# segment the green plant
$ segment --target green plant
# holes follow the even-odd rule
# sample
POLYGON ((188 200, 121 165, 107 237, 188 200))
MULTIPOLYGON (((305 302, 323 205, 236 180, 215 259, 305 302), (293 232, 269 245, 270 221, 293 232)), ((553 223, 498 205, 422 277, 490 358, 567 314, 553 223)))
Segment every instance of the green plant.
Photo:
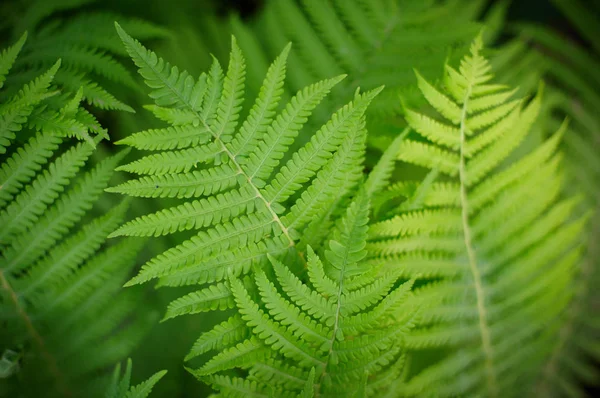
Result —
POLYGON ((157 116, 169 122, 170 127, 140 132, 119 142, 139 148, 164 151, 122 166, 123 170, 148 175, 108 190, 143 197, 207 197, 131 221, 112 235, 155 236, 191 229, 201 229, 195 237, 151 261, 131 283, 139 283, 155 278, 163 278, 162 283, 175 285, 214 282, 224 279, 229 268, 237 273, 248 270, 251 261, 257 257, 265 257, 264 248, 273 253, 295 247, 298 236, 295 231, 305 226, 314 218, 322 218, 337 202, 331 191, 346 192, 360 177, 360 151, 345 147, 332 156, 345 139, 360 148, 360 134, 364 129, 363 112, 378 90, 363 94, 357 93, 354 101, 343 108, 313 136, 312 140, 282 165, 281 160, 313 109, 328 92, 344 76, 319 82, 300 91, 275 118, 275 113, 285 72, 285 61, 289 46, 274 63, 265 78, 264 87, 246 119, 237 132, 244 78, 244 60, 235 40, 232 41, 232 55, 225 79, 216 59, 208 74, 202 74, 196 81, 185 72, 180 72, 143 47, 123 31, 119 31, 130 53, 153 92, 157 105, 149 107, 157 116), (241 255, 221 251, 239 243, 251 243, 241 255), (295 195, 300 196, 288 214, 282 204, 295 195), (311 186, 303 186, 312 179, 311 186), (326 186, 326 181, 336 184, 326 186), (297 191, 306 188, 302 194, 297 191))
POLYGON ((341 198, 358 182, 365 139, 364 114, 366 107, 379 90, 355 95, 355 100, 338 111, 302 149, 290 154, 287 162, 278 167, 281 159, 315 106, 341 78, 326 80, 304 88, 275 117, 284 77, 288 46, 269 69, 261 91, 246 120, 236 133, 243 91, 244 61, 234 39, 228 71, 224 79, 218 61, 214 62, 208 75, 202 74, 196 81, 185 72, 180 73, 130 37, 117 26, 127 48, 153 92, 157 105, 151 107, 155 114, 174 125, 163 129, 143 131, 121 141, 142 149, 163 149, 161 153, 147 156, 121 168, 128 171, 149 175, 109 190, 137 196, 206 197, 133 220, 112 235, 156 236, 188 229, 199 230, 192 238, 150 261, 129 284, 161 278, 161 285, 214 284, 206 288, 187 295, 170 304, 166 317, 232 307, 232 295, 225 280, 230 272, 237 276, 247 273, 253 265, 266 264, 266 255, 289 252, 296 262, 305 263, 303 248, 307 245, 298 232, 315 220, 320 221, 335 213, 341 198), (202 158, 208 166, 198 169, 196 165, 202 158))
POLYGON ((129 88, 123 93, 131 98, 131 92, 140 88, 129 71, 117 58, 125 54, 114 31, 113 22, 118 19, 141 39, 164 37, 168 34, 164 29, 139 19, 128 18, 106 11, 80 12, 67 18, 62 17, 57 13, 73 10, 88 4, 94 3, 94 0, 69 0, 51 1, 37 0, 24 10, 18 8, 19 2, 7 3, 4 13, 19 19, 13 27, 13 36, 28 31, 30 39, 23 49, 13 68, 12 85, 15 89, 38 75, 60 58, 63 64, 54 77, 55 84, 64 88, 63 92, 73 92, 82 91, 82 98, 89 104, 103 110, 119 110, 133 112, 133 109, 115 96, 114 92, 119 90, 119 85, 129 88))
POLYGON ((417 73, 420 90, 434 109, 434 113, 418 113, 408 109, 404 111, 409 125, 422 139, 408 138, 399 145, 398 159, 432 169, 435 177, 421 185, 403 183, 390 187, 391 194, 415 197, 392 211, 393 217, 372 225, 370 246, 375 264, 384 256, 387 260, 384 266, 403 269, 407 276, 419 276, 434 281, 419 288, 415 295, 428 304, 422 312, 421 325, 407 340, 407 346, 415 350, 445 347, 452 348, 449 354, 408 381, 404 391, 411 395, 433 390, 441 396, 453 395, 519 396, 528 392, 550 350, 548 342, 556 337, 557 318, 563 312, 573 293, 571 285, 581 250, 581 233, 587 217, 575 218, 576 198, 561 198, 563 182, 559 168, 561 157, 556 150, 566 126, 529 154, 509 157, 531 130, 540 109, 541 93, 526 105, 522 99, 509 100, 515 91, 493 83, 488 62, 481 54, 482 41, 479 37, 457 70, 447 64, 444 75, 445 91, 441 93, 417 73))
MULTIPOLYGON (((72 0, 30 1, 3 2, 0 31, 11 33, 16 44, 0 54, 0 396, 89 396, 126 397, 207 395, 220 396, 388 397, 407 396, 582 396, 585 386, 594 382, 597 326, 595 283, 599 277, 594 241, 598 231, 595 137, 595 55, 578 49, 545 27, 514 26, 521 36, 487 49, 503 29, 508 1, 488 7, 485 1, 323 0, 271 0, 251 19, 217 17, 213 7, 182 2, 178 9, 160 3, 72 0), (156 51, 193 70, 205 66, 205 73, 189 73, 169 63, 137 41, 160 37, 176 38, 156 51), (137 113, 141 89, 121 55, 133 59, 155 102, 137 113), (134 150, 120 151, 107 140, 109 133, 134 150), (120 204, 103 190, 132 196, 120 204), (152 293, 136 285, 148 282, 164 287, 152 293), (129 361, 122 377, 120 361, 131 355, 137 368, 129 361), (141 384, 130 387, 130 379, 142 379, 163 368, 141 384), (121 15, 151 18, 163 27, 121 15), (132 178, 112 177, 116 170, 136 175, 132 178), (220 67, 229 52, 227 69, 220 67)), ((554 0, 587 39, 594 37, 594 27, 580 3, 554 0)))
POLYGON ((105 398, 145 398, 149 396, 154 386, 167 372, 166 370, 161 371, 156 373, 148 379, 138 385, 130 387, 131 374, 132 368, 132 363, 131 359, 128 359, 124 375, 121 379, 120 376, 121 366, 119 362, 115 368, 112 380, 106 392, 105 398))
MULTIPOLYGON (((288 41, 293 42, 296 50, 290 54, 290 63, 295 66, 290 71, 287 86, 291 93, 316 80, 344 73, 349 75, 326 101, 327 109, 341 106, 356 88, 372 89, 383 84, 387 87, 374 101, 368 111, 370 131, 368 144, 383 149, 394 137, 394 131, 403 121, 398 116, 397 98, 400 94, 412 104, 420 100, 414 85, 413 68, 417 68, 427 76, 434 77, 447 56, 458 61, 480 26, 475 20, 484 5, 482 1, 472 1, 465 7, 465 2, 449 1, 444 2, 424 1, 343 1, 283 0, 267 2, 264 10, 256 20, 245 24, 236 17, 231 18, 231 30, 239 39, 242 50, 255 55, 248 61, 249 93, 258 92, 258 83, 268 64, 267 59, 274 56, 288 41)), ((317 122, 322 122, 329 114, 317 111, 317 122)))
MULTIPOLYGON (((14 95, 0 105, 3 137, 2 148, 4 155, 0 169, 0 246, 3 252, 0 258, 1 312, 0 322, 1 348, 4 354, 24 350, 19 362, 2 376, 10 382, 0 390, 1 394, 35 394, 44 385, 45 396, 83 394, 101 374, 96 371, 126 355, 152 320, 152 314, 140 312, 136 302, 140 295, 133 291, 120 294, 116 305, 111 302, 134 263, 138 244, 126 241, 102 249, 107 235, 121 222, 128 205, 124 202, 107 213, 96 218, 85 217, 103 191, 124 153, 107 158, 86 171, 82 171, 100 138, 94 134, 105 134, 91 114, 80 107, 81 90, 71 98, 61 95, 52 83, 60 65, 60 60, 52 68, 26 85, 14 95), (84 142, 73 143, 68 137, 73 135, 84 142), (131 324, 127 329, 119 330, 124 320, 131 324), (17 132, 23 144, 15 142, 17 132)), ((25 41, 24 35, 14 46, 3 52, 0 61, 0 88, 25 41)))

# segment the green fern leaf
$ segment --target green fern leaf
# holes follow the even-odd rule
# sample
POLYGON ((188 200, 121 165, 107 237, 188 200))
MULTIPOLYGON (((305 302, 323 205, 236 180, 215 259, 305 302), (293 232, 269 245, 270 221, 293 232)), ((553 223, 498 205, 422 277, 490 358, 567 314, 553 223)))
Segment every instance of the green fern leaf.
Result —
MULTIPOLYGON (((363 112, 379 90, 356 95, 355 101, 342 108, 314 135, 312 140, 282 164, 282 158, 314 108, 340 78, 326 80, 301 90, 276 117, 274 112, 285 72, 285 61, 289 48, 274 62, 265 79, 264 88, 248 116, 239 129, 235 129, 241 108, 244 62, 236 41, 232 40, 232 57, 225 78, 216 60, 207 75, 196 82, 192 77, 165 62, 143 47, 117 26, 127 48, 148 83, 154 90, 151 95, 162 108, 171 105, 197 115, 189 128, 190 134, 209 132, 211 141, 207 143, 196 142, 183 157, 202 151, 206 154, 206 165, 197 170, 179 169, 164 170, 164 160, 183 153, 163 151, 160 156, 150 155, 149 164, 161 158, 160 166, 167 174, 154 175, 155 171, 135 162, 127 166, 127 170, 148 175, 109 190, 137 196, 184 198, 206 196, 170 209, 139 218, 117 230, 113 235, 159 235, 189 229, 198 230, 196 236, 150 261, 130 283, 139 283, 155 278, 170 278, 178 272, 189 274, 206 269, 223 257, 222 249, 234 250, 239 246, 263 245, 264 239, 274 254, 295 245, 295 231, 307 224, 307 219, 289 221, 282 204, 309 183, 301 194, 304 211, 314 208, 313 195, 320 195, 312 188, 325 183, 319 171, 335 166, 328 176, 341 175, 356 167, 361 158, 355 155, 343 163, 333 162, 332 156, 346 156, 345 138, 361 142, 357 137, 364 136, 363 112)), ((128 138, 124 143, 135 146, 144 146, 147 139, 145 132, 128 138)), ((201 283, 218 281, 226 276, 226 262, 218 273, 201 283)), ((183 137, 163 148, 178 148, 193 143, 183 137)), ((236 272, 248 268, 249 263, 237 263, 236 272)), ((185 283, 198 282, 187 277, 185 283)), ((318 197, 319 202, 330 198, 318 197)))
MULTIPOLYGON (((586 44, 581 45, 551 29, 540 25, 528 24, 517 24, 519 36, 506 44, 492 60, 500 71, 499 75, 503 80, 510 79, 519 82, 522 92, 529 93, 541 77, 549 83, 546 89, 549 99, 543 106, 539 134, 530 140, 532 146, 553 131, 565 117, 570 119, 569 127, 560 144, 564 154, 563 169, 567 183, 552 190, 563 189, 568 193, 575 192, 584 194, 583 200, 579 201, 575 210, 576 214, 585 214, 592 208, 597 215, 599 199, 598 179, 599 161, 596 148, 598 118, 595 110, 600 102, 597 95, 598 77, 594 72, 600 64, 598 60, 598 46, 593 39, 596 28, 593 22, 599 20, 598 10, 592 6, 579 1, 568 2, 557 0, 552 2, 586 44)), ((552 396, 581 396, 586 385, 593 385, 597 372, 589 365, 598 358, 598 352, 590 342, 597 331, 597 317, 591 310, 597 300, 597 295, 591 287, 596 283, 599 267, 594 242, 598 233, 598 218, 594 215, 586 232, 587 249, 577 264, 577 277, 573 284, 575 292, 569 307, 549 329, 546 339, 552 351, 541 368, 536 385, 531 390, 534 394, 552 396)))
POLYGON ((368 196, 362 191, 351 204, 328 245, 324 262, 308 247, 308 281, 304 282, 287 267, 274 257, 269 257, 275 272, 271 277, 261 270, 254 273, 253 285, 249 286, 231 274, 229 283, 239 314, 204 335, 188 357, 193 357, 210 349, 221 351, 199 369, 190 371, 197 377, 208 382, 224 394, 229 393, 229 386, 223 384, 224 379, 214 375, 235 368, 247 370, 249 375, 244 385, 256 391, 267 391, 271 382, 275 385, 277 396, 302 396, 351 396, 356 390, 367 394, 368 385, 377 381, 379 371, 384 374, 401 353, 399 343, 412 326, 415 306, 407 305, 412 282, 400 283, 397 277, 390 275, 378 280, 370 273, 363 283, 355 283, 356 278, 363 278, 367 271, 362 260, 365 254, 369 206, 368 196), (404 313, 401 317, 393 315, 402 304, 404 313), (221 332, 227 333, 227 340, 218 339, 221 332))
POLYGON ((437 181, 427 179, 418 190, 406 191, 394 187, 390 197, 399 193, 409 197, 391 218, 375 223, 369 230, 369 264, 383 264, 383 269, 423 279, 416 295, 424 305, 419 326, 405 341, 416 350, 427 348, 448 348, 450 353, 417 374, 399 389, 403 394, 416 395, 431 391, 439 396, 472 395, 501 396, 518 396, 526 393, 534 381, 535 372, 548 354, 547 344, 537 339, 564 309, 572 294, 569 286, 574 274, 573 267, 580 255, 579 241, 586 218, 574 219, 574 201, 559 197, 562 180, 557 168, 560 160, 557 145, 565 126, 544 144, 522 157, 509 158, 530 132, 541 106, 541 94, 529 102, 510 99, 514 91, 492 82, 489 63, 481 54, 482 42, 479 36, 457 70, 447 65, 445 77, 446 92, 441 92, 417 74, 420 90, 435 111, 426 115, 410 110, 405 111, 407 120, 414 133, 401 143, 398 159, 434 170, 437 181), (515 353, 514 346, 525 347, 515 353))
POLYGON ((6 77, 14 63, 25 42, 27 38, 27 33, 24 33, 18 41, 13 46, 6 49, 0 54, 0 90, 4 85, 5 80, 6 82, 6 77))
POLYGON ((121 86, 137 89, 138 87, 129 70, 127 70, 116 56, 125 55, 113 27, 114 20, 119 20, 142 38, 149 39, 165 37, 169 34, 166 30, 147 22, 135 19, 128 19, 105 11, 97 10, 93 12, 76 12, 78 8, 90 1, 66 1, 52 2, 37 1, 25 8, 13 7, 9 10, 15 14, 16 25, 12 32, 19 34, 27 30, 31 39, 23 48, 14 66, 15 74, 11 78, 12 88, 16 87, 19 82, 27 82, 47 68, 58 58, 62 59, 64 67, 57 72, 54 82, 62 89, 74 93, 81 89, 83 99, 89 104, 101 109, 133 112, 132 108, 118 99, 114 92, 121 86), (68 20, 62 14, 66 9, 70 12, 68 20))
MULTIPOLYGON (((154 318, 148 313, 135 315, 138 310, 139 293, 119 294, 123 280, 131 270, 139 247, 138 243, 125 241, 109 247, 105 244, 107 235, 120 223, 128 206, 126 201, 101 217, 95 218, 90 213, 126 152, 105 159, 93 166, 89 160, 94 148, 86 143, 74 143, 66 137, 73 135, 80 139, 88 138, 94 144, 100 141, 99 137, 90 138, 89 132, 101 132, 95 119, 80 107, 81 91, 56 110, 49 88, 60 65, 58 61, 52 69, 25 86, 7 102, 0 104, 0 118, 9 125, 6 153, 0 159, 0 220, 2 224, 0 246, 0 339, 9 353, 20 347, 27 359, 17 368, 4 369, 3 392, 13 396, 39 396, 41 387, 45 397, 72 395, 95 396, 101 371, 129 354, 154 318), (52 129, 52 123, 59 123, 72 127, 81 125, 83 134, 62 133, 52 129), (13 142, 14 132, 19 131, 23 136, 13 142), (123 323, 127 318, 129 326, 124 328, 123 323)), ((11 90, 9 77, 6 89, 11 90)))

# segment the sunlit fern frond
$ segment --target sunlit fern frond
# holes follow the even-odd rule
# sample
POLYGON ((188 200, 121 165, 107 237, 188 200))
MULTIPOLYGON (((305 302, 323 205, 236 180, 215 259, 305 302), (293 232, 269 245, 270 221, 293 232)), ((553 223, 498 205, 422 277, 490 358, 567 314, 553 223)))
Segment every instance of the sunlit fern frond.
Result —
POLYGON ((409 277, 418 276, 424 280, 416 295, 430 306, 422 311, 421 326, 407 340, 413 350, 444 348, 450 350, 442 359, 424 369, 415 369, 416 374, 405 387, 403 394, 416 395, 433 391, 439 396, 472 395, 499 396, 522 396, 533 385, 537 372, 550 352, 550 342, 557 340, 560 317, 574 294, 572 283, 581 252, 582 231, 587 217, 575 218, 576 198, 562 198, 563 177, 559 167, 562 155, 556 150, 565 127, 529 153, 521 154, 519 147, 531 129, 541 106, 541 92, 533 100, 511 99, 515 92, 506 86, 493 83, 490 65, 481 54, 482 42, 479 36, 457 70, 447 64, 443 91, 437 90, 417 72, 419 88, 433 109, 425 114, 406 109, 405 117, 414 134, 402 142, 398 151, 400 160, 430 169, 433 177, 413 187, 406 183, 389 188, 409 198, 392 212, 391 218, 376 223, 371 229, 369 246, 371 262, 385 262, 384 269, 395 269, 409 277))

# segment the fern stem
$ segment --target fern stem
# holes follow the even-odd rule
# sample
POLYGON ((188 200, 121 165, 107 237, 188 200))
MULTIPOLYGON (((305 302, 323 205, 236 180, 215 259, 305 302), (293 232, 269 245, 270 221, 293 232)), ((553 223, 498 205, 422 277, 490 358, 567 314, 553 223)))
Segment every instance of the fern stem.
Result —
MULTIPOLYGON (((290 236, 288 228, 284 225, 280 218, 274 210, 271 205, 262 194, 257 186, 253 184, 251 178, 243 169, 240 164, 236 161, 235 156, 227 147, 225 144, 206 122, 204 119, 200 118, 204 126, 210 133, 213 137, 218 145, 220 145, 222 151, 227 154, 228 158, 235 166, 239 175, 243 175, 244 177, 252 188, 257 198, 261 199, 267 208, 274 220, 278 225, 289 242, 289 247, 294 247, 295 243, 291 236, 290 236)), ((300 259, 305 263, 303 256, 299 255, 300 259)))
POLYGON ((485 367, 489 396, 494 397, 498 397, 498 390, 496 376, 493 363, 493 352, 485 305, 485 296, 483 288, 481 275, 477 266, 477 256, 472 243, 472 234, 469 219, 469 205, 467 191, 467 176, 465 155, 466 143, 466 125, 467 111, 470 97, 472 93, 473 81, 472 78, 466 90, 461 113, 460 126, 460 157, 459 168, 460 190, 461 212, 462 226, 465 246, 468 257, 470 271, 473 277, 476 293, 477 307, 479 318, 479 326, 483 349, 485 357, 485 367))
MULTIPOLYGON (((233 154, 218 137, 213 134, 215 138, 219 143, 224 151, 228 156, 230 160, 234 164, 237 169, 238 173, 244 176, 249 184, 255 192, 257 198, 261 199, 264 203, 274 220, 278 225, 289 242, 289 247, 295 246, 295 242, 291 237, 288 229, 283 223, 280 218, 271 206, 271 202, 267 201, 258 188, 251 182, 251 177, 247 175, 239 164, 235 159, 235 157, 233 154)), ((212 130, 210 130, 212 135, 212 130)))
POLYGON ((330 342, 330 347, 327 356, 327 360, 320 375, 318 384, 316 386, 315 398, 319 396, 320 389, 324 378, 327 374, 327 369, 329 365, 333 353, 333 349, 335 341, 339 327, 339 320, 341 311, 342 303, 342 296, 344 285, 345 272, 347 261, 347 252, 346 250, 344 261, 344 266, 340 268, 340 273, 338 282, 337 303, 335 313, 335 319, 333 327, 333 331, 332 336, 330 342))
POLYGON ((48 366, 51 374, 54 376, 57 388, 60 394, 66 397, 72 397, 73 395, 69 388, 68 388, 63 375, 59 369, 55 359, 47 349, 43 339, 36 329, 31 319, 20 304, 16 293, 8 281, 3 271, 0 268, 0 283, 3 289, 7 291, 16 310, 25 325, 28 332, 39 347, 41 354, 48 366))

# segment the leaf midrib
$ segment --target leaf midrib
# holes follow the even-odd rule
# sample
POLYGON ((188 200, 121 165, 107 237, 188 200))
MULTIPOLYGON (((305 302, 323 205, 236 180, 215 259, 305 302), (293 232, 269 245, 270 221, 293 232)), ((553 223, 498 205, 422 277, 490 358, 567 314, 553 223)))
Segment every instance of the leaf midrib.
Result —
POLYGON ((487 317, 487 311, 485 305, 485 294, 483 288, 482 279, 478 267, 476 253, 472 243, 472 233, 469 218, 470 211, 467 190, 468 180, 466 166, 466 121, 469 101, 475 81, 474 76, 469 81, 464 98, 461 112, 460 127, 460 154, 459 169, 460 191, 461 217, 464 241, 469 263, 469 269, 472 275, 475 289, 480 332, 482 343, 482 347, 485 358, 485 364, 486 380, 490 396, 494 397, 498 397, 498 389, 493 360, 493 352, 490 332, 487 317))

